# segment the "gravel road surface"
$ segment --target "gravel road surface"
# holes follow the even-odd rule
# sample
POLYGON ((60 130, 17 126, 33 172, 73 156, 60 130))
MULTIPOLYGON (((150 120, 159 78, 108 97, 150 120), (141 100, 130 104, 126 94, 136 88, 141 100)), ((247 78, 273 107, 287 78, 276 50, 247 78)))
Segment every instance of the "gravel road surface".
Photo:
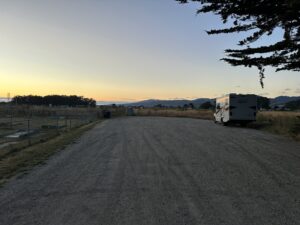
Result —
POLYGON ((74 143, 48 160, 46 164, 36 167, 27 174, 13 179, 0 189, 0 225, 7 225, 100 225, 245 225, 289 225, 300 224, 300 144, 290 140, 255 130, 233 127, 223 127, 212 122, 193 119, 171 118, 132 117, 105 121, 86 133, 74 143))

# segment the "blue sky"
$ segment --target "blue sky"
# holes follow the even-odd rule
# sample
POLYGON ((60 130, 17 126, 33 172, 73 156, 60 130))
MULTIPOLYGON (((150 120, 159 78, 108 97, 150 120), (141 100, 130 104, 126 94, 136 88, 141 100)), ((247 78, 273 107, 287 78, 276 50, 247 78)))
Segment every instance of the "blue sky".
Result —
MULTIPOLYGON (((116 0, 112 1, 92 0, 67 0, 63 1, 53 0, 44 1, 34 0, 13 0, 0 3, 0 25, 2 29, 0 40, 0 75, 1 79, 0 88, 0 96, 5 96, 8 91, 11 95, 24 94, 76 94, 94 98, 98 100, 131 101, 152 98, 160 99, 214 97, 230 92, 262 94, 269 97, 281 95, 300 95, 300 77, 298 72, 283 72, 275 73, 271 67, 266 70, 265 89, 260 89, 258 73, 255 68, 232 67, 218 60, 224 56, 224 49, 235 47, 237 43, 244 35, 226 35, 208 36, 204 30, 223 26, 218 17, 213 15, 196 15, 197 4, 191 4, 181 5, 172 0, 136 0, 126 1, 116 0)), ((271 39, 264 39, 262 43, 270 43, 271 39)), ((280 38, 279 33, 274 39, 280 38)))

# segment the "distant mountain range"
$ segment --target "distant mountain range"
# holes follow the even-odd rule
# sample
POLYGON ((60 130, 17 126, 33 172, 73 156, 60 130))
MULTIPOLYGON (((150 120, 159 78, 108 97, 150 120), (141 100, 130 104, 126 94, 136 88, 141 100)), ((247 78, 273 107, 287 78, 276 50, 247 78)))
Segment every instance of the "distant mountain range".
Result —
POLYGON ((198 98, 200 99, 190 100, 184 100, 186 99, 178 100, 165 100, 151 99, 137 102, 125 104, 123 105, 128 106, 136 106, 153 107, 159 105, 170 107, 174 107, 183 106, 186 104, 188 104, 193 103, 196 108, 205 102, 214 100, 207 98, 198 98))
MULTIPOLYGON (((213 103, 216 99, 204 98, 197 98, 199 99, 191 100, 184 100, 186 99, 180 100, 164 100, 152 99, 131 103, 123 104, 121 105, 136 107, 134 106, 153 107, 159 105, 170 107, 181 107, 185 105, 186 104, 190 104, 190 103, 194 104, 195 107, 198 107, 205 102, 209 102, 213 103)), ((272 106, 283 105, 287 103, 292 101, 299 100, 300 96, 295 96, 291 97, 287 96, 279 96, 275 98, 270 98, 270 105, 272 106)))
POLYGON ((300 96, 281 96, 271 99, 270 100, 270 105, 273 106, 283 105, 289 102, 293 101, 300 100, 300 96))

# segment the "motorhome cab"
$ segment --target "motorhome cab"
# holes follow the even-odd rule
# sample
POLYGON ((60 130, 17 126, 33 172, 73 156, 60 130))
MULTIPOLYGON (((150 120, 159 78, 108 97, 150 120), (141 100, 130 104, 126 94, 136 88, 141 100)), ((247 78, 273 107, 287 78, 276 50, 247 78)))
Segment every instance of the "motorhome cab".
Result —
POLYGON ((255 95, 227 94, 229 95, 227 95, 216 99, 216 112, 214 113, 215 121, 215 122, 219 122, 225 125, 229 123, 230 122, 241 123, 239 124, 244 125, 248 123, 256 120, 257 106, 257 96, 255 95))

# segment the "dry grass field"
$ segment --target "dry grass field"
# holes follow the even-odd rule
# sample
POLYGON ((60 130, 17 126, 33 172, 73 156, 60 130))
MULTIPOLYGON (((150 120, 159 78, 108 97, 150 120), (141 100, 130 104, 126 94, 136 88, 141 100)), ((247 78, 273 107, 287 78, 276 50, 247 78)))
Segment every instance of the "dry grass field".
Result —
MULTIPOLYGON (((253 128, 267 131, 276 134, 284 135, 285 136, 292 137, 293 139, 300 140, 300 112, 280 111, 264 111, 258 113, 257 117, 257 121, 254 123, 249 125, 249 128, 253 128)), ((196 110, 188 109, 190 110, 174 109, 170 109, 148 108, 146 109, 136 109, 135 111, 137 116, 150 116, 173 117, 182 117, 204 119, 209 120, 213 120, 213 110, 196 110)))
POLYGON ((213 118, 213 111, 211 110, 194 110, 190 109, 186 110, 180 109, 165 109, 151 108, 147 108, 145 109, 136 109, 135 112, 137 116, 152 116, 171 117, 177 117, 196 118, 201 119, 212 120, 213 118))
POLYGON ((297 140, 300 140, 300 112, 278 111, 263 111, 265 112, 260 112, 257 117, 257 121, 256 123, 261 129, 266 130, 273 133, 288 136, 290 136, 297 140))

